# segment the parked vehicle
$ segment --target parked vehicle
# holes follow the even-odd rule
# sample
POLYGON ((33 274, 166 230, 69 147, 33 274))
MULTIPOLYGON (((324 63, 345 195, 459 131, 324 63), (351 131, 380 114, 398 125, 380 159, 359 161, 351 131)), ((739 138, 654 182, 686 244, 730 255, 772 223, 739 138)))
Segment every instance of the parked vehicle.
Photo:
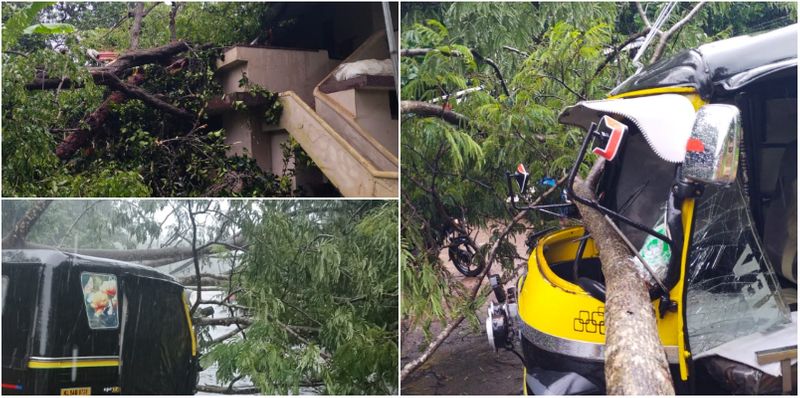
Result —
MULTIPOLYGON (((790 321, 790 311, 780 294, 781 287, 796 287, 797 269, 796 212, 797 198, 797 24, 766 33, 723 40, 679 53, 641 70, 614 89, 606 100, 580 102, 562 112, 559 121, 588 131, 568 181, 568 200, 586 204, 604 213, 638 256, 639 269, 649 282, 651 299, 657 315, 659 333, 678 393, 712 392, 706 383, 716 363, 698 364, 697 355, 751 333, 780 327, 790 321), (596 191, 597 201, 578 196, 570 187, 591 145, 595 154, 607 159, 596 191)), ((526 271, 510 294, 500 294, 487 319, 487 333, 495 348, 521 347, 525 364, 525 393, 573 394, 605 392, 604 364, 605 334, 604 306, 605 286, 597 247, 581 226, 549 232, 536 241, 526 271)), ((718 392, 772 392, 759 387, 763 375, 742 364, 735 372, 753 375, 750 385, 743 386, 736 377, 717 379, 718 392)), ((525 207, 513 199, 524 195, 527 176, 519 171, 509 175, 509 195, 517 208, 525 207), (516 179, 518 194, 511 187, 516 179)))
POLYGON ((198 377, 197 346, 183 287, 170 276, 145 266, 49 250, 2 250, 2 394, 64 395, 151 394, 194 394, 198 377))

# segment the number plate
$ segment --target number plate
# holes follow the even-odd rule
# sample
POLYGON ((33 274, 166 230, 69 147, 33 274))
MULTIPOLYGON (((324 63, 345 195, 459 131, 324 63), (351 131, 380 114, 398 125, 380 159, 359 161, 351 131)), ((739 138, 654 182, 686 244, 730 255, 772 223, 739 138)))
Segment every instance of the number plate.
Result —
POLYGON ((60 395, 91 395, 91 387, 75 387, 71 388, 62 388, 60 391, 60 395))

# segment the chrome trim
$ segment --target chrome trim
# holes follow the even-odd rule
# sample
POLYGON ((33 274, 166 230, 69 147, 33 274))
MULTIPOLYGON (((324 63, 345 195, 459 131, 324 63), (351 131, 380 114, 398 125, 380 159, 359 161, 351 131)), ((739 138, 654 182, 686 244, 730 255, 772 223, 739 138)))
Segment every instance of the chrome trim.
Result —
MULTIPOLYGON (((601 362, 605 360, 604 353, 605 344, 601 344, 562 338, 545 333, 536 329, 522 321, 520 324, 520 330, 523 336, 530 342, 539 348, 553 353, 597 361, 601 362)), ((669 364, 678 364, 678 346, 665 346, 664 348, 669 364)))
POLYGON ((119 356, 89 356, 67 357, 48 357, 32 356, 28 359, 32 361, 49 362, 79 361, 107 360, 119 360, 119 356))

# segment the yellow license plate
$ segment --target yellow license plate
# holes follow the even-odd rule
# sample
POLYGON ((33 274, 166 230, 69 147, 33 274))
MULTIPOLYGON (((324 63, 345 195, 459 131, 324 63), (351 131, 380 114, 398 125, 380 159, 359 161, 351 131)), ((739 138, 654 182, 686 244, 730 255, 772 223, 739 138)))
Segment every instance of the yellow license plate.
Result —
POLYGON ((91 387, 75 387, 71 388, 62 388, 60 391, 60 395, 91 395, 91 387))

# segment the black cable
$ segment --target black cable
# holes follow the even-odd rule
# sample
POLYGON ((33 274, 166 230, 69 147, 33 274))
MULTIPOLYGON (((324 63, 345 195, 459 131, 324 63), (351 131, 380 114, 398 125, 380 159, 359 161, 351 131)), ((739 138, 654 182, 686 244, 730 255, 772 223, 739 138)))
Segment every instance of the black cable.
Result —
POLYGON ((513 354, 519 358, 523 365, 524 367, 526 364, 523 357, 515 350, 512 348, 506 348, 504 349, 513 353, 513 354))

